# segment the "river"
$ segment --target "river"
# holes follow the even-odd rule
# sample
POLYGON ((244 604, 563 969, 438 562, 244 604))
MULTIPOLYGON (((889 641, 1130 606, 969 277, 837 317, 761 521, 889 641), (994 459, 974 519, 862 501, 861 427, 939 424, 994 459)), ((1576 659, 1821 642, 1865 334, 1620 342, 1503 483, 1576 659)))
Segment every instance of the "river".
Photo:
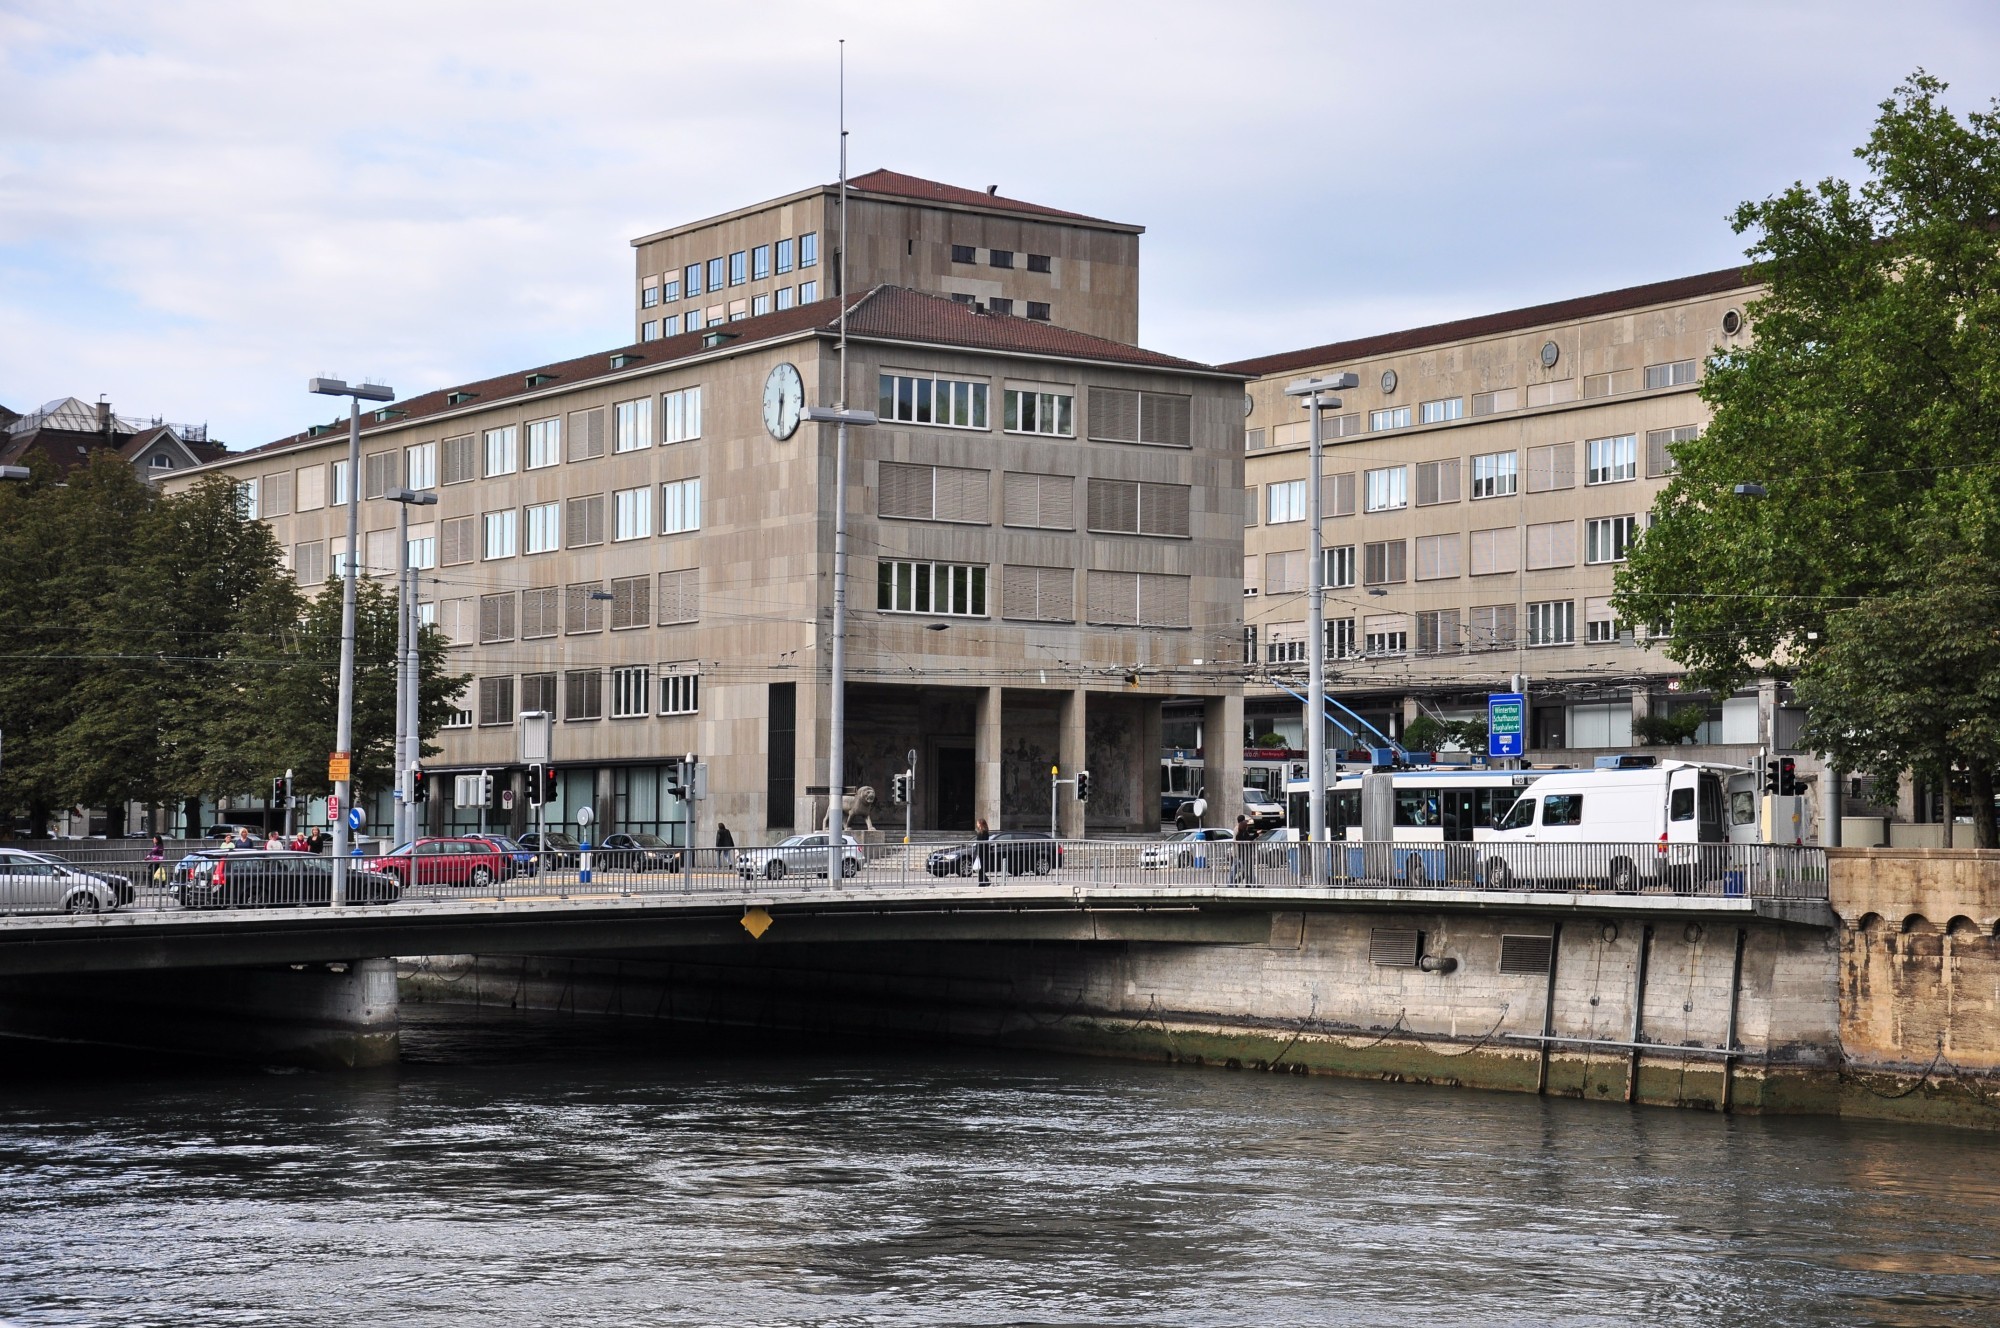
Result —
POLYGON ((0 1325, 561 1325, 1994 1324, 2000 1314, 2000 1141, 1981 1135, 1811 1119, 1732 1117, 1398 1085, 965 1051, 848 1046, 635 1042, 623 1028, 543 1016, 458 1025, 432 1007, 410 1013, 401 1067, 356 1075, 18 1065, 0 1091, 0 1325))

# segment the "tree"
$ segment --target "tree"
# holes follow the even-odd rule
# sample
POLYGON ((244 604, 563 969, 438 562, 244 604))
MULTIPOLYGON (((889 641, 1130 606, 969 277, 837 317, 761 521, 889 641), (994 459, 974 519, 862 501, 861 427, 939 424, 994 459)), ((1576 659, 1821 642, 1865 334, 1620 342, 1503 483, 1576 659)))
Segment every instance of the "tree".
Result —
MULTIPOLYGON (((1654 522, 1619 575, 1618 614, 1668 634, 1666 650, 1700 686, 1728 692, 1761 670, 1797 674, 1803 687, 1837 636, 1844 644, 1839 678, 1863 677, 1870 647, 1889 651, 1871 661, 1883 676, 1902 673, 1893 638, 1840 615, 1911 621, 1895 600, 1963 607, 1915 572, 1955 560, 1987 561, 2000 546, 2000 219, 2000 106, 1959 119, 1940 103, 1946 86, 1919 70, 1887 99, 1859 156, 1870 173, 1859 187, 1831 179, 1738 207, 1734 227, 1750 236, 1751 275, 1769 291, 1749 306, 1755 342, 1711 356, 1701 391, 1714 413, 1703 436, 1675 447, 1676 472, 1654 507, 1654 522), (1743 483, 1762 486, 1762 498, 1737 496, 1743 483)), ((1948 756, 1916 746, 1885 750, 1876 761, 1916 766, 1948 756)), ((1979 693, 1977 680, 1939 677, 1929 692, 1938 701, 1979 693)), ((1821 755, 1834 754, 1838 718, 1822 717, 1807 730, 1821 755)), ((1882 742, 1914 741, 1914 729, 1892 724, 1870 730, 1882 742)), ((1949 752, 1951 763, 1986 759, 1976 744, 1949 752)), ((1848 695, 1830 677, 1820 696, 1848 695)))

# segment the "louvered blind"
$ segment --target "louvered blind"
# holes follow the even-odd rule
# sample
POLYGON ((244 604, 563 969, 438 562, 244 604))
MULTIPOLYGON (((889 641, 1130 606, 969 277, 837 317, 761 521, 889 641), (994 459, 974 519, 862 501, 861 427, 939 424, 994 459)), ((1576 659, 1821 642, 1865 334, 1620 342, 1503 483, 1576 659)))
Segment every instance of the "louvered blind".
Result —
POLYGON ((887 517, 929 519, 932 515, 932 467, 885 462, 880 466, 878 505, 879 516, 887 517))
POLYGON ((585 720, 602 718, 602 675, 598 669, 566 671, 565 676, 565 700, 564 719, 569 720, 585 720))
POLYGON ((1140 485, 1139 534, 1186 538, 1190 533, 1190 487, 1185 485, 1153 483, 1140 485))
POLYGON ((1470 614, 1471 635, 1470 646, 1474 649, 1489 649, 1510 648, 1515 640, 1516 605, 1474 606, 1470 614))
POLYGON ((591 597, 601 589, 601 582, 573 583, 566 587, 564 601, 564 634, 594 633, 603 630, 605 602, 591 597))
POLYGON ((440 564, 448 566, 473 562, 477 555, 476 530, 476 518, 467 516, 440 521, 440 564))
POLYGON ((1190 580, 1184 576, 1148 573, 1138 575, 1139 617, 1141 626, 1161 628, 1184 628, 1189 626, 1190 580))
POLYGON ((561 593, 555 586, 521 591, 521 639, 526 640, 554 637, 559 632, 561 593))
POLYGON ((1088 392, 1088 436, 1094 440, 1121 442, 1139 442, 1140 411, 1138 391, 1092 386, 1088 392))
POLYGON ((937 467, 933 469, 934 495, 934 520, 973 524, 990 524, 989 472, 977 469, 948 467, 937 467))
POLYGON ((439 607, 439 624, 449 644, 453 646, 465 646, 475 643, 476 613, 470 596, 443 600, 439 607))
POLYGON ((1185 395, 1142 392, 1140 398, 1139 442, 1178 447, 1191 447, 1191 398, 1185 395))
POLYGON ((565 544, 569 548, 577 548, 600 544, 604 541, 605 525, 605 495, 598 494, 568 498, 566 506, 565 544))
POLYGON ((1674 472, 1675 464, 1672 448, 1677 444, 1693 440, 1699 433, 1698 426, 1684 426, 1679 428, 1648 431, 1646 435, 1646 474, 1648 478, 1661 478, 1674 472))
POLYGON ((1087 592, 1086 615, 1089 623, 1107 625, 1137 625, 1137 579, 1134 573, 1091 570, 1087 574, 1087 592))
POLYGON ((397 532, 393 529, 367 531, 364 538, 364 562, 361 571, 370 575, 386 577, 393 576, 400 571, 402 559, 397 554, 397 532))
POLYGON ((1457 457, 1416 464, 1416 502, 1419 506, 1458 502, 1460 497, 1460 463, 1457 457))
POLYGON ((477 477, 479 460, 475 435, 467 435, 443 439, 440 446, 440 482, 445 485, 468 482, 477 477))
POLYGON ((261 514, 266 517, 282 516, 291 514, 293 479, 292 472, 288 470, 263 476, 259 486, 261 514))
POLYGON ((666 625, 695 622, 700 617, 700 569, 686 569, 660 573, 658 578, 659 624, 666 625))
POLYGON ((1461 559, 1461 537, 1455 533, 1420 537, 1415 542, 1415 579, 1420 581, 1456 578, 1462 574, 1461 559))
POLYGON ((514 677, 485 677, 479 680, 479 724, 483 726, 511 724, 514 718, 514 677))
POLYGON ((482 596, 480 600, 480 643, 485 644, 513 641, 515 635, 516 596, 513 591, 482 596))
POLYGON ((1004 476, 1003 519, 1006 525, 1067 530, 1074 529, 1074 480, 1071 476, 1013 472, 1004 476))
POLYGON ((1298 593, 1305 590, 1306 554, 1303 550, 1274 552, 1266 555, 1266 593, 1271 595, 1298 593))
POLYGON ((571 412, 569 418, 568 460, 574 462, 597 458, 604 455, 606 444, 606 413, 603 407, 571 412))
POLYGON ((1407 543, 1399 540, 1365 544, 1363 551, 1363 583, 1369 585, 1401 583, 1407 580, 1407 543))
POLYGON ((1087 524, 1089 530, 1115 533, 1138 533, 1139 484, 1131 481, 1091 478, 1087 487, 1087 524))
POLYGON ((1527 449, 1526 458, 1525 488, 1529 492, 1543 492, 1568 489, 1575 485, 1575 443, 1561 443, 1527 449))
POLYGON ((325 545, 321 540, 295 545, 293 563, 294 575, 298 585, 316 592, 326 579, 325 545))
POLYGON ((1351 516, 1355 514, 1357 498, 1356 475, 1352 472, 1322 476, 1322 514, 1328 517, 1351 516))
POLYGON ((376 499, 382 497, 386 490, 395 484, 399 453, 395 451, 373 453, 364 457, 364 481, 363 496, 368 499, 376 499))
POLYGON ((1470 537, 1470 571, 1474 576, 1516 572, 1518 536, 1516 528, 1504 527, 1472 531, 1470 537))
POLYGON ((1576 525, 1574 521, 1531 524, 1526 529, 1526 570, 1539 570, 1573 566, 1576 561, 1576 525))
POLYGON ((554 672, 523 675, 520 680, 520 703, 522 711, 540 711, 554 716, 557 703, 557 678, 554 672))
POLYGON ((1420 613, 1416 616, 1417 636, 1417 650, 1427 653, 1439 653, 1457 650, 1461 644, 1460 625, 1460 614, 1457 608, 1420 613))
POLYGON ((653 579, 649 574, 611 580, 611 627, 615 630, 649 626, 651 622, 650 593, 653 579))
POLYGON ((1007 565, 1003 570, 1003 616, 1011 619, 1035 621, 1075 622, 1075 575, 1073 569, 1016 565, 1007 565))

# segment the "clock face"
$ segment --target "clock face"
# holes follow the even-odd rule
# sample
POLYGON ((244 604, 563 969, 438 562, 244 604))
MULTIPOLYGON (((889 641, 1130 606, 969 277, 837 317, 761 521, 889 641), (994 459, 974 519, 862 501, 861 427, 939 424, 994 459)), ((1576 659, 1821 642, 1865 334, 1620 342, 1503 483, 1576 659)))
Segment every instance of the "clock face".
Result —
POLYGON ((801 376, 795 366, 788 362, 777 365, 768 375, 763 396, 763 418, 767 430, 773 438, 782 441, 790 438, 796 432, 802 416, 803 402, 803 386, 801 376))
POLYGON ((1558 362, 1560 355, 1560 347, 1553 341, 1548 341, 1541 349, 1541 362, 1545 368, 1553 368, 1558 362))
POLYGON ((1254 399, 1250 394, 1246 393, 1244 399, 1244 415, 1247 418, 1253 414, 1255 404, 1254 399))
POLYGON ((1393 393, 1396 389, 1398 380, 1396 372, 1392 369, 1383 371, 1380 382, 1382 392, 1386 394, 1393 393))

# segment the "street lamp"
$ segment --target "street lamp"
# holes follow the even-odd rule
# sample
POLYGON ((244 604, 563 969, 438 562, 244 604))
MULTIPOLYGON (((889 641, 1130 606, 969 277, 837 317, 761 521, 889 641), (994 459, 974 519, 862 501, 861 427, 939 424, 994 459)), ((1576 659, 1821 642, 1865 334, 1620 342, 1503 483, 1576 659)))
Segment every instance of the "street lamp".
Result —
POLYGON ((1328 393, 1359 387, 1358 374, 1347 372, 1294 382, 1285 389, 1287 396, 1302 397, 1310 416, 1309 477, 1307 500, 1309 601, 1308 606, 1309 701, 1306 718, 1309 775, 1311 782, 1309 838, 1314 845, 1326 840, 1326 823, 1324 579, 1322 572, 1322 411, 1341 408, 1341 399, 1328 393))
MULTIPOLYGON (((358 506, 361 492, 359 401, 387 402, 396 399, 393 389, 379 384, 350 384, 338 379, 314 378, 309 381, 309 391, 318 395, 344 396, 350 399, 350 422, 347 477, 346 561, 343 578, 343 607, 336 746, 336 754, 351 762, 356 622, 356 586, 359 528, 358 506)), ((349 837, 346 816, 352 805, 352 777, 335 781, 334 791, 342 812, 333 818, 333 874, 330 903, 336 907, 345 904, 349 864, 349 837)))
POLYGON ((840 879, 844 852, 844 746, 847 523, 845 503, 849 427, 872 427, 879 422, 875 412, 845 408, 844 333, 843 329, 841 388, 842 400, 835 407, 806 407, 803 413, 806 420, 837 425, 835 471, 832 629, 829 692, 829 762, 828 881, 830 887, 840 879))
POLYGON ((401 553, 398 581, 398 633, 395 768, 396 786, 400 796, 396 801, 394 836, 399 843, 413 841, 417 832, 414 798, 414 771, 420 760, 421 746, 418 718, 418 625, 415 620, 416 604, 415 570, 409 556, 409 507, 437 505, 437 493, 401 487, 388 489, 383 496, 398 505, 398 542, 401 553))

